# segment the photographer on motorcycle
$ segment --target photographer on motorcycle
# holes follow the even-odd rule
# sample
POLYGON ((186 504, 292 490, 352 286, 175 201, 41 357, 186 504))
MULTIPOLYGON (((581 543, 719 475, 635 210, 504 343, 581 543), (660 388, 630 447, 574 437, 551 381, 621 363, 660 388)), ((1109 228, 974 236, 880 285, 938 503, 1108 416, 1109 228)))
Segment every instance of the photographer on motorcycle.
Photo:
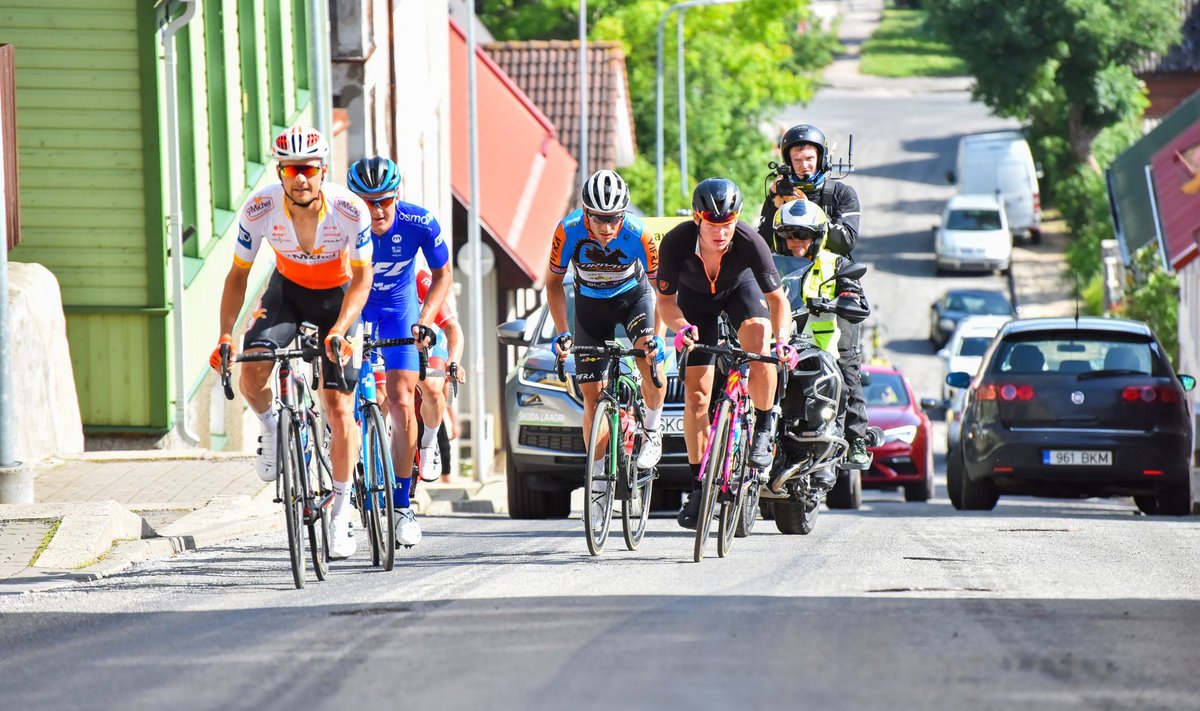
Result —
MULTIPOLYGON (((827 250, 850 259, 859 237, 860 205, 854 188, 829 176, 833 168, 827 139, 821 130, 809 124, 798 124, 785 132, 780 142, 780 151, 783 164, 776 169, 777 176, 772 183, 761 209, 758 232, 769 245, 775 244, 773 228, 777 213, 784 204, 796 200, 810 201, 820 207, 828 218, 827 250)), ((869 464, 870 458, 866 450, 867 415, 860 374, 861 352, 861 327, 839 318, 838 360, 845 386, 842 413, 850 449, 846 463, 849 468, 865 469, 869 464)))
MULTIPOLYGON (((869 313, 869 305, 860 282, 856 279, 834 276, 837 271, 851 260, 828 249, 829 221, 823 210, 815 203, 805 200, 794 200, 787 203, 773 215, 773 248, 778 254, 808 259, 814 263, 802 280, 801 293, 806 303, 813 299, 821 299, 840 304, 852 304, 869 313)), ((839 355, 840 325, 845 319, 830 312, 815 314, 810 312, 800 332, 802 339, 835 356, 839 355)), ((833 487, 837 479, 836 473, 828 468, 814 473, 812 479, 814 484, 827 491, 833 487)), ((847 392, 843 388, 843 404, 847 392)))

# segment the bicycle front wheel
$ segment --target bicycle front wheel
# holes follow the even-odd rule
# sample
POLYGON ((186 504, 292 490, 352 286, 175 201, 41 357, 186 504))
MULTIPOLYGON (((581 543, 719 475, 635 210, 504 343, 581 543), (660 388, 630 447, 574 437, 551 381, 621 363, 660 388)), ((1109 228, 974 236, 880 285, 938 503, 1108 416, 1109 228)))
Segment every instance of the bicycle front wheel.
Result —
POLYGON ((701 505, 696 529, 694 549, 694 559, 697 563, 703 560, 706 541, 711 531, 712 521, 716 511, 716 505, 728 447, 728 438, 730 434, 730 419, 729 402, 725 399, 718 405, 710 434, 709 451, 703 472, 703 481, 701 495, 701 505))
POLYGON ((393 570, 396 548, 396 537, 393 493, 395 484, 386 429, 379 407, 374 403, 370 403, 365 410, 367 426, 366 444, 369 452, 363 451, 362 457, 369 474, 371 508, 374 513, 373 524, 375 528, 377 547, 372 559, 377 557, 385 570, 393 570))
POLYGON ((723 558, 727 556, 738 531, 745 504, 747 492, 751 485, 757 485, 756 479, 752 482, 746 480, 750 475, 747 465, 747 449, 749 445, 749 433, 748 422, 743 418, 738 427, 741 433, 739 445, 734 453, 730 478, 731 486, 735 487, 735 494, 732 499, 721 502, 718 542, 718 555, 723 558))
POLYGON ((629 498, 622 503, 622 520, 624 539, 628 550, 635 551, 644 536, 648 521, 654 480, 657 475, 655 469, 640 471, 631 457, 627 470, 621 473, 630 484, 629 498))
POLYGON ((594 413, 585 466, 583 519, 588 549, 592 555, 600 555, 607 540, 611 524, 617 472, 617 461, 613 453, 617 427, 617 413, 614 403, 608 400, 600 400, 594 413), (594 463, 598 461, 603 462, 598 473, 594 463))
POLYGON ((297 426, 292 412, 284 407, 279 413, 279 425, 276 436, 277 450, 277 475, 280 481, 281 499, 284 509, 290 561, 295 587, 303 589, 305 582, 304 570, 303 511, 303 488, 300 484, 300 473, 302 469, 302 451, 297 426), (298 459, 296 453, 301 453, 298 459))

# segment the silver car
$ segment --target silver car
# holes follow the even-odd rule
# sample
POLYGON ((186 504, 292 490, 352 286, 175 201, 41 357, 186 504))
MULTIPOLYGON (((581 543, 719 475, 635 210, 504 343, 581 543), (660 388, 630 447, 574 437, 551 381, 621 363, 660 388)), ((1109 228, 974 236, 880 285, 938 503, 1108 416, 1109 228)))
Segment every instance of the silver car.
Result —
MULTIPOLYGON (((582 397, 574 377, 573 358, 566 361, 567 382, 560 382, 554 371, 553 340, 557 335, 545 304, 526 318, 507 322, 496 327, 501 344, 526 348, 506 380, 504 399, 507 444, 506 453, 509 515, 513 519, 563 518, 569 514, 571 491, 583 485, 586 452, 582 427, 583 416, 582 397)), ((682 432, 683 388, 678 375, 672 351, 667 360, 666 401, 662 418, 663 452, 658 468, 659 479, 654 488, 654 506, 662 508, 677 508, 682 490, 690 489, 689 471, 682 432)), ((574 322, 574 289, 566 288, 569 322, 574 322)), ((630 362, 625 368, 636 370, 630 362)))

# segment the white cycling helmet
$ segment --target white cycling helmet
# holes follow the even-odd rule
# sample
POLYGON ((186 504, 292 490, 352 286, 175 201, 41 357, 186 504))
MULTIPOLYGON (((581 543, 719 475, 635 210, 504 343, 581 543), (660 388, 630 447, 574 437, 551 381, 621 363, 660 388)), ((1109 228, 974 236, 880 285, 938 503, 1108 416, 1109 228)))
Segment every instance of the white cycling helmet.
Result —
POLYGON ((629 195, 626 183, 617 173, 611 170, 601 169, 592 174, 586 182, 581 193, 583 207, 588 211, 596 214, 607 215, 617 214, 623 212, 629 204, 629 195))
POLYGON ((323 135, 317 129, 306 126, 293 126, 286 129, 277 136, 272 147, 273 157, 279 162, 317 159, 325 160, 329 152, 329 147, 323 135))

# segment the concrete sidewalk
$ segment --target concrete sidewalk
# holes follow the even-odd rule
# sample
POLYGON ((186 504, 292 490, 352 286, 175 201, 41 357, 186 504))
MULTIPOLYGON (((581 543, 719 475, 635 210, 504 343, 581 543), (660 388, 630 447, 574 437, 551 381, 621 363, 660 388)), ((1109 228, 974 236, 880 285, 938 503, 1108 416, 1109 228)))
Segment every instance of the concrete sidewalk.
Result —
MULTIPOLYGON (((258 479, 251 456, 198 450, 88 453, 77 459, 46 462, 35 468, 35 504, 0 504, 0 594, 9 594, 104 577, 149 557, 168 557, 187 550, 197 550, 230 539, 283 528, 281 505, 274 503, 275 487, 258 479)), ((422 516, 506 511, 506 492, 503 478, 482 484, 465 480, 457 484, 420 483, 413 506, 422 516)))

